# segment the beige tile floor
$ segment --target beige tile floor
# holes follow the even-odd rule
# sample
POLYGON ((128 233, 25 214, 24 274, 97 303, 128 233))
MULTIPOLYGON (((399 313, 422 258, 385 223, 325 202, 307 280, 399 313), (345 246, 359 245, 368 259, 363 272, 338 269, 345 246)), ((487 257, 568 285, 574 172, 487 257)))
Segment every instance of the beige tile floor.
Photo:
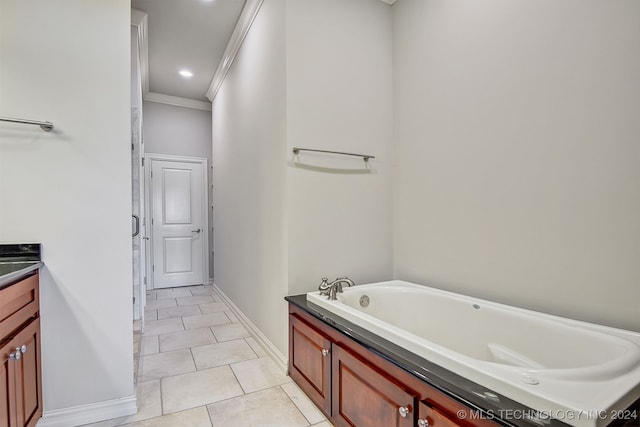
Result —
POLYGON ((152 291, 148 293, 144 334, 134 333, 134 340, 138 411, 136 415, 87 425, 93 427, 129 426, 134 427, 231 427, 245 426, 260 427, 332 427, 332 425, 290 378, 281 371, 246 330, 211 286, 195 286, 152 291))

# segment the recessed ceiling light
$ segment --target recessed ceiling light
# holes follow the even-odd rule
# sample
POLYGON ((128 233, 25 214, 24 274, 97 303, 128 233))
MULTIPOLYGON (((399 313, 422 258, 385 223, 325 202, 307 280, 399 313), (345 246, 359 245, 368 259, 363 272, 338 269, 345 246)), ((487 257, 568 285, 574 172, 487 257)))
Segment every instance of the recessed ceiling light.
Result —
POLYGON ((182 77, 186 78, 190 78, 193 77, 193 73, 191 71, 184 69, 182 70, 180 70, 179 73, 182 77))

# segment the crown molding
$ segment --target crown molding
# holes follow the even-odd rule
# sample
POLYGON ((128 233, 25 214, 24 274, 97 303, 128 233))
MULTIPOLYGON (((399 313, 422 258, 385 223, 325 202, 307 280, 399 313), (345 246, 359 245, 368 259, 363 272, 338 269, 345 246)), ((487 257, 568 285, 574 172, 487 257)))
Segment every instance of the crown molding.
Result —
POLYGON ((131 9, 131 25, 137 27, 138 31, 138 52, 143 98, 145 98, 149 92, 149 68, 148 45, 148 18, 146 13, 142 11, 134 9, 131 9))
POLYGON ((204 101, 197 100, 169 95, 153 92, 148 92, 143 98, 144 101, 153 102, 176 106, 207 111, 211 111, 211 103, 204 101))
MULTIPOLYGON (((213 101, 232 64, 235 59, 240 48, 264 0, 247 0, 225 50, 221 61, 218 66, 208 89, 206 95, 209 100, 213 101)), ((396 0, 380 0, 383 2, 390 5, 394 4, 396 0)))
POLYGON ((247 0, 240 15, 226 48, 221 61, 218 66, 215 73, 206 95, 209 100, 213 101, 237 54, 264 0, 247 0))

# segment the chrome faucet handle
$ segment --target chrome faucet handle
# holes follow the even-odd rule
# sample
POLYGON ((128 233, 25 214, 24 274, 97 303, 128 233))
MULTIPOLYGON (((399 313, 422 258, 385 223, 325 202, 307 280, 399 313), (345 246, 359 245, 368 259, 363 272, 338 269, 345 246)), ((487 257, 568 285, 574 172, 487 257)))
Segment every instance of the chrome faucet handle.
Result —
POLYGON ((323 277, 320 285, 318 287, 319 292, 320 290, 320 295, 329 295, 329 291, 331 287, 328 282, 328 278, 324 277, 323 277))

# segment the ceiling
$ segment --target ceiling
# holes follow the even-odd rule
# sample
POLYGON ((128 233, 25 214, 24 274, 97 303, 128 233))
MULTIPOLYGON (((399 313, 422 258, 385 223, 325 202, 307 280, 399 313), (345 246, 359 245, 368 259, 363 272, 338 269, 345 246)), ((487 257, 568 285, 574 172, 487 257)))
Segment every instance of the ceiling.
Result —
POLYGON ((200 101, 209 102, 206 94, 245 4, 245 0, 131 0, 132 8, 147 13, 147 25, 149 92, 200 101), (191 71, 194 77, 184 78, 178 72, 183 69, 191 71))

